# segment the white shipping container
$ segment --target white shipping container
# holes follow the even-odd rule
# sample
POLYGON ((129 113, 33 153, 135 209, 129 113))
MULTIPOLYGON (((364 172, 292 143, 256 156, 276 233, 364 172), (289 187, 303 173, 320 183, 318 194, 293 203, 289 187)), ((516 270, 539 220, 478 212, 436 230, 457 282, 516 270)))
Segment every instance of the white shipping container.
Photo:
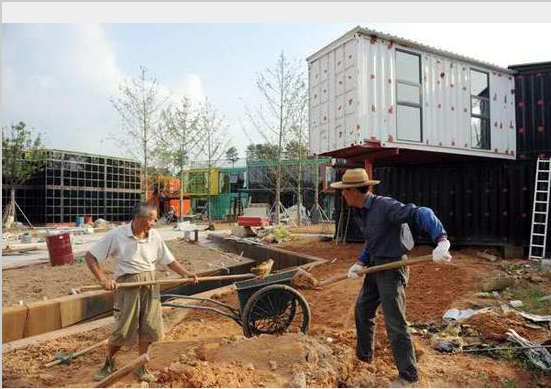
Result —
POLYGON ((310 153, 334 155, 351 148, 365 147, 376 148, 396 148, 477 156, 516 159, 516 134, 513 71, 385 34, 357 27, 308 58, 309 77, 310 153))

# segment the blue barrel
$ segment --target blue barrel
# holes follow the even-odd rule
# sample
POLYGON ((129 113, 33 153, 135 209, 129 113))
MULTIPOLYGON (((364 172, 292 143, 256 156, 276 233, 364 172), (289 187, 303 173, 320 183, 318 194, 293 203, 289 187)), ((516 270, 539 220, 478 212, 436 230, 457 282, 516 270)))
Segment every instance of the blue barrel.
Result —
POLYGON ((83 226, 84 224, 84 217, 76 217, 76 219, 75 223, 77 227, 83 226))

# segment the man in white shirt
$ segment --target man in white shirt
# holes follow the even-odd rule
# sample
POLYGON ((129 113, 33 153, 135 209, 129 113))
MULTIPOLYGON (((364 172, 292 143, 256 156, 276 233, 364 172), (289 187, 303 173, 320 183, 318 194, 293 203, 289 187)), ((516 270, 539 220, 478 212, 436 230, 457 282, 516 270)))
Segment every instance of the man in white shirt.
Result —
MULTIPOLYGON (((162 338, 162 314, 159 285, 152 285, 127 288, 116 288, 117 284, 128 282, 155 281, 155 264, 159 263, 184 277, 194 277, 197 283, 197 277, 176 261, 158 232, 152 229, 157 220, 157 209, 146 202, 139 202, 134 209, 132 222, 111 230, 86 253, 87 265, 104 289, 114 291, 114 328, 109 338, 108 350, 105 364, 95 375, 95 380, 100 381, 115 370, 114 356, 121 347, 133 345, 139 336, 139 354, 146 353, 150 344, 162 338), (106 277, 99 264, 110 256, 114 258, 114 274, 116 281, 106 277)), ((157 379, 144 366, 136 372, 139 378, 144 381, 153 382, 157 379)))

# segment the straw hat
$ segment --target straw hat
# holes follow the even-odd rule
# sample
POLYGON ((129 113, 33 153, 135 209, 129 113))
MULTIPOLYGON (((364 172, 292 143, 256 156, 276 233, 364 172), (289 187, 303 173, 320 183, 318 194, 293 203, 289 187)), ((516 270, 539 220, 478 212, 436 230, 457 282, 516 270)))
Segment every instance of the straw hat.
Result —
POLYGON ((351 188, 375 185, 379 184, 381 182, 378 180, 370 180, 368 175, 365 169, 361 168, 357 168, 355 169, 347 169, 342 177, 342 181, 336 182, 331 184, 331 187, 336 189, 351 188))

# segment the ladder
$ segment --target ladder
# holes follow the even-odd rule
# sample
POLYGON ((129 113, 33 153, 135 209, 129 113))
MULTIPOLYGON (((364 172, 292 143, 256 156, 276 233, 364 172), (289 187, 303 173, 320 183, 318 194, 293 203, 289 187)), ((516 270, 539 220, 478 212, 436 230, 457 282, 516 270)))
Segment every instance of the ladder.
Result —
POLYGON ((538 158, 536 165, 536 170, 534 196, 529 251, 529 259, 534 259, 539 260, 543 259, 545 255, 546 241, 549 207, 549 198, 551 182, 551 159, 538 158))

